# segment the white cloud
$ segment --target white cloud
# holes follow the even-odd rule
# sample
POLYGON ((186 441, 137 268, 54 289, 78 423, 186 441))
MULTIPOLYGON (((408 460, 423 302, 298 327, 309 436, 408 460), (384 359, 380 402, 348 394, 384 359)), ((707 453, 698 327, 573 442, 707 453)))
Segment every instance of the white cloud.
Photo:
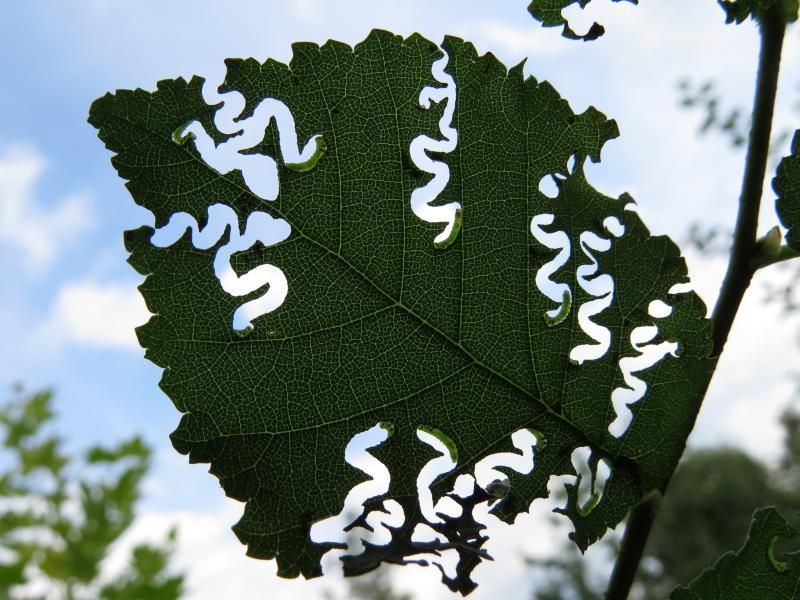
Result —
POLYGON ((70 243, 94 225, 90 210, 88 196, 79 194, 66 196, 55 204, 43 203, 35 195, 35 188, 46 166, 45 158, 31 146, 12 146, 0 151, 0 244, 8 245, 22 253, 29 269, 42 269, 53 261, 64 246, 70 243))
POLYGON ((49 317, 39 331, 37 335, 47 337, 50 342, 65 342, 83 346, 102 348, 139 348, 134 328, 146 322, 150 315, 134 283, 102 283, 91 281, 84 281, 66 285, 58 291, 49 317))
POLYGON ((178 534, 174 568, 187 574, 187 597, 191 600, 211 600, 221 598, 239 598, 243 600, 261 598, 280 598, 284 600, 307 600, 324 598, 324 590, 342 591, 341 582, 326 578, 309 581, 281 579, 276 574, 276 562, 248 558, 245 554, 245 547, 239 542, 230 528, 241 516, 242 504, 230 501, 223 510, 214 512, 196 511, 143 512, 130 529, 115 546, 103 566, 104 573, 112 574, 124 568, 130 550, 135 544, 144 542, 161 543, 170 527, 177 527, 178 534))
POLYGON ((303 21, 310 22, 316 22, 320 20, 321 8, 322 8, 317 0, 294 0, 293 2, 289 3, 288 8, 294 16, 303 21))

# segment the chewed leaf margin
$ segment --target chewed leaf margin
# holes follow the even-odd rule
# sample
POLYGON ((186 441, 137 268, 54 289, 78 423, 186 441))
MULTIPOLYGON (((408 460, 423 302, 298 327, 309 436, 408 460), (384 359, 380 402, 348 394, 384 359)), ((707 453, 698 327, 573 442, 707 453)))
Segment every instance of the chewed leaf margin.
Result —
MULTIPOLYGON (((569 6, 578 3, 583 10, 591 0, 532 0, 528 8, 528 12, 545 27, 562 26, 562 35, 569 39, 588 41, 593 41, 604 35, 605 29, 600 23, 594 22, 586 33, 578 35, 561 12, 569 6)), ((637 5, 639 0, 611 0, 615 2, 627 1, 637 5)))
POLYGON ((778 557, 775 545, 780 540, 797 540, 799 533, 773 506, 755 510, 745 544, 738 551, 725 553, 713 567, 707 569, 687 586, 678 587, 670 595, 670 600, 751 600, 757 598, 761 600, 796 600, 800 591, 800 553, 796 552, 778 557))
MULTIPOLYGON (((562 11, 573 4, 578 4, 583 10, 592 0, 532 0, 528 8, 530 15, 545 27, 561 26, 563 36, 569 39, 588 41, 594 41, 605 34, 605 29, 601 23, 594 22, 586 33, 580 34, 573 29, 567 18, 563 16, 562 11)), ((750 18, 757 18, 762 12, 778 5, 787 23, 797 22, 800 3, 796 0, 716 0, 725 13, 726 23, 740 24, 750 18)), ((611 0, 615 2, 627 1, 637 5, 639 0, 611 0)))
POLYGON ((773 181, 773 188, 778 196, 776 203, 776 210, 782 225, 788 229, 785 237, 787 244, 796 250, 800 251, 800 129, 794 135, 792 142, 790 155, 783 158, 778 166, 777 173, 773 181))

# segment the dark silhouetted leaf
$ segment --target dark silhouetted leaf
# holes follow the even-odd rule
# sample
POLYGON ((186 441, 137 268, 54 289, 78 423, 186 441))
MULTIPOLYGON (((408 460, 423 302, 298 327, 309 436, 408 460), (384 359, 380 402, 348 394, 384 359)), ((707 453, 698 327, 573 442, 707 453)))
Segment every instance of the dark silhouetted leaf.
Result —
POLYGON ((778 167, 776 176, 773 180, 773 187, 778 197, 776 204, 776 209, 781 222, 788 230, 785 237, 787 244, 800 251, 800 129, 794 135, 792 142, 790 155, 782 159, 778 167))
MULTIPOLYGON (((592 24, 587 32, 583 34, 579 34, 574 31, 567 20, 563 15, 561 11, 574 4, 578 4, 582 9, 592 0, 532 0, 528 8, 529 13, 545 27, 562 26, 562 34, 565 38, 587 41, 593 41, 605 33, 604 27, 596 22, 592 24)), ((639 0, 612 0, 616 2, 627 1, 637 5, 639 0)))
MULTIPOLYGON (((436 454, 417 437, 418 430, 437 432, 458 464, 433 486, 436 499, 450 493, 454 481, 487 455, 515 451, 510 435, 525 428, 536 435, 535 466, 528 475, 507 468, 508 481, 497 481, 458 501, 464 511, 492 498, 495 514, 508 522, 546 494, 552 475, 577 475, 571 456, 577 448, 591 448, 590 470, 606 463, 612 472, 601 493, 598 483, 589 501, 580 499, 581 478, 569 487, 565 514, 575 523, 574 540, 582 550, 623 519, 629 507, 650 490, 662 488, 673 472, 713 368, 705 308, 695 293, 672 288, 687 281, 686 267, 675 244, 665 237, 652 237, 637 215, 631 197, 607 198, 589 185, 582 169, 587 158, 598 162, 604 142, 617 136, 617 126, 592 107, 577 115, 548 83, 523 76, 522 64, 510 69, 457 38, 446 38, 442 46, 458 93, 452 126, 459 132, 456 150, 430 156, 448 165, 450 178, 440 196, 460 203, 457 224, 446 244, 432 242, 443 227, 420 220, 410 208, 411 193, 431 180, 410 155, 410 143, 421 134, 438 137, 442 103, 425 110, 418 99, 424 87, 437 85, 431 70, 443 50, 416 34, 406 39, 376 30, 354 49, 337 42, 296 44, 291 64, 228 59, 224 91, 239 90, 246 101, 240 120, 249 118, 263 99, 274 98, 292 111, 299 140, 324 140, 312 165, 285 158, 277 163, 280 192, 273 202, 254 192, 244 171, 211 168, 186 132, 203 128, 219 143, 239 138, 215 130, 215 110, 202 100, 200 79, 161 81, 156 91, 119 91, 96 100, 89 114, 135 201, 153 212, 158 229, 177 213, 197 231, 223 214, 230 215, 215 244, 200 243, 186 233, 169 247, 154 246, 152 227, 126 233, 131 265, 147 278, 140 288, 154 317, 137 331, 148 358, 164 369, 161 386, 184 416, 171 440, 193 462, 208 462, 227 494, 246 503, 244 515, 234 529, 252 557, 277 559, 281 576, 319 576, 321 556, 336 544, 313 544, 308 533, 315 522, 340 512, 349 490, 366 478, 344 460, 344 449, 353 436, 382 423, 393 435, 373 451, 392 475, 388 492, 368 502, 367 510, 380 511, 383 500, 396 499, 406 515, 387 546, 368 545, 364 555, 344 558, 351 572, 365 572, 382 561, 417 562, 455 547, 462 559, 450 587, 465 593, 473 588, 469 573, 483 556, 481 526, 465 512, 433 527, 446 540, 430 546, 410 540, 415 524, 425 523, 417 498, 417 474, 436 454), (255 244, 229 258, 237 277, 271 264, 285 273, 289 293, 278 308, 255 317, 247 328, 234 327, 238 308, 259 295, 230 296, 215 275, 215 255, 257 214, 289 225, 292 233, 276 243, 255 244), (553 300, 537 284, 537 276, 555 264, 561 252, 536 240, 533 219, 553 215, 541 234, 562 232, 572 255, 551 274, 564 293, 553 300), (658 327, 651 344, 672 343, 675 348, 653 366, 625 375, 619 361, 640 356, 642 327, 658 327), (640 387, 644 397, 632 405, 629 428, 610 433, 618 419, 611 394, 626 387, 640 387), (539 191, 540 180, 555 175, 558 191, 553 199, 539 191), (613 293, 590 292, 593 283, 613 280, 613 293), (649 308, 656 299, 668 305, 668 314, 655 315, 649 308), (572 355, 580 345, 596 351, 590 359, 572 355)), ((263 140, 248 150, 247 161, 280 156, 285 133, 268 122, 263 140)))
POLYGON ((723 8, 726 14, 726 22, 739 24, 751 17, 756 18, 765 10, 770 9, 777 6, 783 15, 787 22, 793 22, 797 20, 798 16, 798 0, 718 0, 719 5, 723 8))
POLYGON ((778 557, 774 547, 779 539, 797 537, 798 533, 773 507, 758 509, 754 514, 747 540, 741 550, 724 554, 713 567, 705 571, 687 587, 676 588, 670 596, 671 600, 791 600, 796 600, 800 594, 800 554, 796 553, 778 557))

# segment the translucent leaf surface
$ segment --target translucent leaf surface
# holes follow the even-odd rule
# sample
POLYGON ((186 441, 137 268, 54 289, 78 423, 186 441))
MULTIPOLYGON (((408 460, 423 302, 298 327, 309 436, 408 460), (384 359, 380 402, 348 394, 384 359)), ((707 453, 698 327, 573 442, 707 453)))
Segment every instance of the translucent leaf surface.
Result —
POLYGON ((252 557, 276 558, 281 576, 319 576, 321 556, 342 541, 312 542, 314 524, 338 515, 358 531, 380 530, 389 539, 343 558, 347 574, 366 572, 381 562, 434 561, 444 552, 457 552, 456 572, 442 571, 450 588, 466 593, 474 587, 469 574, 485 555, 483 528, 471 509, 489 502, 497 516, 508 521, 545 495, 552 475, 572 475, 565 512, 575 525, 574 540, 583 549, 616 524, 646 491, 663 486, 676 465, 713 366, 704 306, 695 294, 675 285, 687 282, 686 267, 673 241, 648 234, 628 196, 608 198, 586 183, 584 160, 598 161, 604 142, 617 136, 617 126, 592 107, 577 115, 548 83, 523 76, 522 64, 510 69, 461 40, 447 37, 441 48, 415 34, 406 40, 377 30, 354 49, 337 42, 295 45, 291 64, 229 59, 223 97, 203 101, 201 79, 161 81, 156 91, 119 91, 95 101, 90 116, 134 198, 155 214, 157 231, 146 227, 126 233, 131 265, 147 276, 141 290, 154 317, 137 331, 148 358, 165 369, 160 385, 183 414, 172 443, 193 462, 208 462, 227 494, 247 504, 235 531, 252 557), (342 503, 355 485, 372 490, 361 515, 346 519, 342 503), (241 150, 232 168, 214 142, 241 150), (355 447, 368 450, 364 465, 344 455, 355 447), (413 537, 422 524, 434 532, 426 542, 413 537), (444 500, 458 506, 446 515, 436 507, 444 500))
MULTIPOLYGON (((562 35, 567 38, 586 41, 591 41, 597 39, 605 33, 604 27, 596 22, 592 24, 586 33, 582 34, 575 32, 562 12, 566 8, 577 3, 583 9, 592 0, 532 0, 528 8, 529 13, 545 27, 562 26, 562 35)), ((611 0, 615 2, 627 1, 637 5, 639 0, 611 0)))
POLYGON ((776 204, 776 210, 783 226, 787 228, 786 243, 800 251, 800 131, 796 131, 791 146, 791 154, 783 158, 778 167, 776 176, 773 180, 773 187, 778 197, 776 204))
POLYGON ((676 588, 670 596, 671 600, 785 600, 796 600, 800 595, 800 554, 795 553, 780 557, 775 549, 775 545, 778 540, 797 537, 798 533, 773 507, 758 509, 754 514, 746 542, 740 550, 723 555, 713 568, 707 569, 687 587, 676 588))

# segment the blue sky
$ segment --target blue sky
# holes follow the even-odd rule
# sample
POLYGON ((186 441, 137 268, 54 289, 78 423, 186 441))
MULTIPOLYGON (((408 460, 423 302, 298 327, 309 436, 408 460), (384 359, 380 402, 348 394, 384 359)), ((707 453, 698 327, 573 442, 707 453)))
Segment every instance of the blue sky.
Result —
MULTIPOLYGON (((526 72, 549 81, 580 111, 590 104, 618 120, 623 137, 606 145, 601 165, 590 168, 590 179, 607 194, 631 191, 649 228, 681 240, 693 220, 731 228, 735 209, 742 155, 730 152, 723 139, 696 137, 699 116, 679 109, 676 82, 685 75, 714 79, 730 105, 747 105, 751 97, 757 41, 753 24, 725 28, 722 13, 712 0, 642 1, 640 6, 596 0, 587 15, 570 10, 583 28, 595 16, 605 23, 608 35, 591 45, 563 40, 556 30, 539 29, 526 15, 526 1, 482 2, 408 0, 402 3, 346 1, 251 2, 66 0, 7 3, 0 25, 0 69, 4 75, 0 125, 0 272, 6 284, 0 287, 0 383, 21 382, 31 388, 55 386, 61 425, 73 448, 143 432, 158 454, 136 535, 152 535, 172 521, 188 525, 180 560, 193 565, 192 597, 214 597, 214 579, 226 568, 261 586, 280 586, 282 597, 309 597, 321 584, 274 583, 272 567, 246 560, 227 527, 237 519, 238 507, 221 499, 216 481, 172 451, 167 438, 179 416, 158 388, 159 370, 144 359, 131 330, 146 317, 134 286, 141 280, 126 263, 121 231, 152 222, 148 213, 134 205, 86 118, 91 100, 114 88, 153 88, 158 79, 198 74, 221 78, 223 59, 231 55, 288 60, 292 41, 338 39, 355 44, 374 26, 405 34, 417 31, 438 42, 446 32, 467 38, 510 65, 527 58, 526 72), (196 551, 203 544, 226 549, 224 555, 196 551)), ((760 277, 738 323, 694 435, 693 444, 738 443, 772 460, 780 446, 775 418, 791 399, 792 385, 786 374, 796 362, 795 327, 780 325, 776 308, 761 308, 763 279, 783 277, 777 272, 760 277)), ((798 30, 788 35, 777 122, 797 129, 798 79, 790 77, 800 58, 798 30)), ((712 301, 721 277, 722 260, 688 256, 696 287, 708 302, 712 301)), ((517 590, 525 572, 498 562, 486 568, 488 581, 517 590)), ((775 223, 769 189, 766 194, 762 231, 775 223)), ((265 597, 245 586, 238 598, 265 597)))

